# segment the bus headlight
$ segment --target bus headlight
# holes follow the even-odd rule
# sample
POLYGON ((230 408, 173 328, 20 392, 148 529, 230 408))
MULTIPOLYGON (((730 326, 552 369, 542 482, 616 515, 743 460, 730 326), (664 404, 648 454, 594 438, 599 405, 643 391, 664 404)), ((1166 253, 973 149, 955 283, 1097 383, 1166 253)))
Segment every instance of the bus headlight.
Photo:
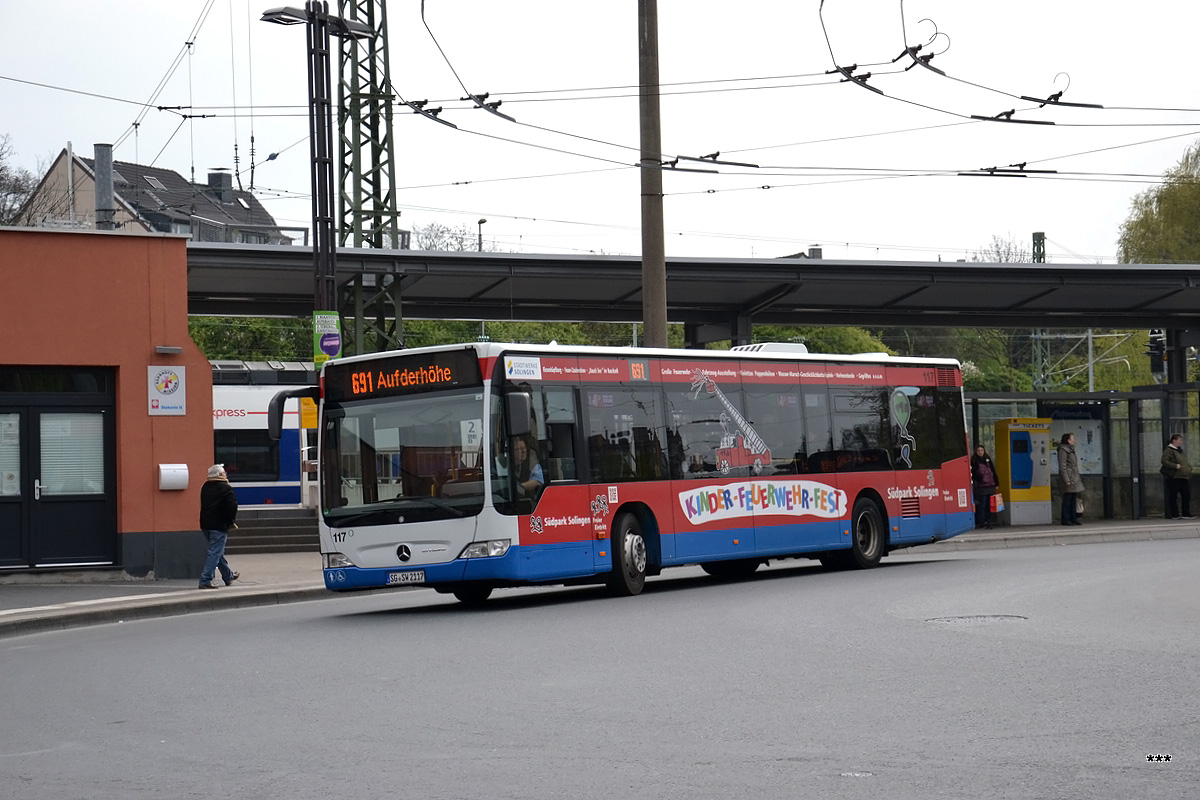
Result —
POLYGON ((473 543, 467 546, 460 555, 460 558, 474 558, 497 557, 505 555, 510 547, 510 540, 505 539, 503 540, 493 540, 473 543))
POLYGON ((337 568, 354 567, 354 563, 346 556, 340 553, 330 553, 326 554, 322 554, 325 569, 337 568))

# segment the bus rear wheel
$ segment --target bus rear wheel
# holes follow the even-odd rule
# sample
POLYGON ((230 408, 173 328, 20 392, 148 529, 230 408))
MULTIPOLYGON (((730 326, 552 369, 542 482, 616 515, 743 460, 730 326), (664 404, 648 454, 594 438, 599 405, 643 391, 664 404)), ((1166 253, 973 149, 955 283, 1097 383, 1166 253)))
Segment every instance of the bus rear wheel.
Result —
POLYGON ((645 584, 648 559, 648 549, 641 525, 636 516, 630 513, 622 513, 615 519, 612 531, 612 550, 613 568, 607 583, 609 592, 615 596, 634 596, 641 592, 645 584))
POLYGON ((472 606, 478 606, 484 604, 490 596, 492 592, 492 587, 484 585, 468 585, 457 588, 453 591, 455 598, 465 605, 472 606))
POLYGON ((851 545, 849 549, 830 552, 820 556, 821 563, 828 568, 837 569, 868 569, 878 565, 885 549, 886 532, 878 505, 872 499, 860 498, 853 507, 851 519, 851 545))

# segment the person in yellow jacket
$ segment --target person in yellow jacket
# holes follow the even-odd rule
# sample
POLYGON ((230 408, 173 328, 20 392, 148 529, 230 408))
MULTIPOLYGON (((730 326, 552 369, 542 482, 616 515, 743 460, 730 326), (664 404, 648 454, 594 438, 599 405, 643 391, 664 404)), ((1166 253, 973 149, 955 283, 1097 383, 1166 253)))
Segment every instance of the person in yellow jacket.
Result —
POLYGON ((1185 453, 1182 449, 1182 434, 1173 434, 1162 454, 1160 471, 1165 479, 1165 494, 1166 518, 1178 520, 1183 519, 1190 520, 1196 518, 1190 514, 1190 480, 1191 468, 1185 453))

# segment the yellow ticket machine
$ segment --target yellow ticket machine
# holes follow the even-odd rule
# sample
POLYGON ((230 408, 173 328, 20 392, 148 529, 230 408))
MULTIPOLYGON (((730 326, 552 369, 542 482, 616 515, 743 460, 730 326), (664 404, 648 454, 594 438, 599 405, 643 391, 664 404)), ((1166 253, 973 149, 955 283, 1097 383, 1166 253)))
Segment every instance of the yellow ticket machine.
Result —
POLYGON ((1005 499, 1005 510, 998 515, 1002 523, 1013 525, 1049 524, 1052 520, 1051 500, 1050 437, 1050 419, 1034 418, 999 419, 995 424, 995 460, 999 491, 1005 499))

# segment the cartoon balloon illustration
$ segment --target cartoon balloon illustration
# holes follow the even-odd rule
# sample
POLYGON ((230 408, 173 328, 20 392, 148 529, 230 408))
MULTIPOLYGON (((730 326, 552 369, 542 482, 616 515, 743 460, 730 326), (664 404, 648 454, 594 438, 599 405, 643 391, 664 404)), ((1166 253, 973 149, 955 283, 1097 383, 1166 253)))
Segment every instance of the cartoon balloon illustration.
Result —
POLYGON ((909 399, 906 393, 898 389, 893 392, 891 400, 892 411, 894 420, 902 430, 906 430, 911 414, 911 408, 909 399))

